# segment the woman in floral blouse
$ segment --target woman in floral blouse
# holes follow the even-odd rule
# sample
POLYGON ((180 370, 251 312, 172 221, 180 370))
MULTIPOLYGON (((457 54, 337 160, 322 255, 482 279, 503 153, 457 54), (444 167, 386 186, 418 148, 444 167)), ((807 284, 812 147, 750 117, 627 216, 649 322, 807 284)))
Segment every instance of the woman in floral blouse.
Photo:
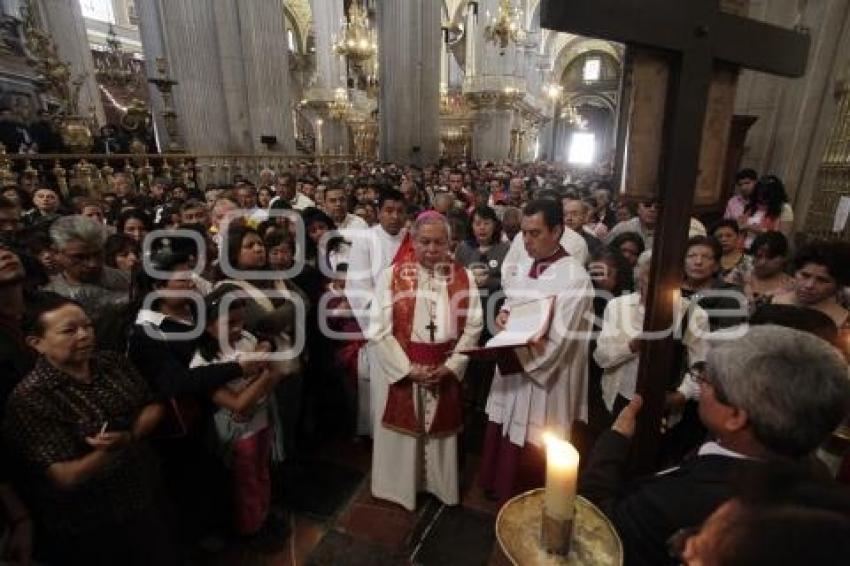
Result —
POLYGON ((145 382, 125 359, 118 354, 96 351, 92 322, 76 302, 52 293, 43 293, 32 302, 23 324, 27 342, 40 356, 33 371, 14 389, 9 399, 2 432, 23 477, 22 486, 31 498, 36 521, 48 537, 43 546, 49 561, 64 564, 170 564, 176 561, 154 497, 156 479, 154 459, 143 439, 152 431, 164 413, 161 405, 151 402, 153 397, 145 382))

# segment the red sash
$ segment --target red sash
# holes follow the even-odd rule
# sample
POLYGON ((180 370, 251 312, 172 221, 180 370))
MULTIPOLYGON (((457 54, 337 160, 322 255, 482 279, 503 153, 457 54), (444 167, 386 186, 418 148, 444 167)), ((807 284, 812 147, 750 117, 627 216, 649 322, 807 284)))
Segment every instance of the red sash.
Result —
MULTIPOLYGON (((347 369, 351 380, 356 384, 358 378, 357 373, 358 357, 360 349, 366 344, 366 340, 362 338, 352 340, 344 349, 342 362, 347 369)), ((404 237, 400 246, 393 258, 391 265, 403 264, 412 261, 414 252, 411 238, 408 232, 404 237)), ((362 329, 359 328, 359 324, 355 321, 358 329, 362 334, 362 329)))
POLYGON ((408 263, 414 261, 414 252, 412 240, 409 232, 405 234, 405 235, 391 263, 393 265, 408 263))
POLYGON ((532 279, 537 279, 553 264, 565 257, 570 256, 560 245, 555 253, 550 257, 540 260, 535 260, 533 263, 528 276, 532 279))
MULTIPOLYGON (((414 315, 418 285, 416 265, 400 263, 394 265, 391 286, 393 300, 392 315, 394 336, 413 363, 436 365, 444 363, 465 328, 469 299, 468 293, 469 283, 465 269, 456 262, 451 262, 451 272, 448 282, 448 293, 455 316, 450 341, 437 344, 421 343, 411 343, 410 339, 414 315), (463 293, 455 303, 456 293, 463 293)), ((413 380, 406 377, 390 385, 382 422, 384 426, 400 433, 414 436, 427 435, 433 437, 455 435, 462 427, 462 406, 461 387, 458 379, 445 379, 438 385, 437 408, 429 430, 423 430, 417 417, 415 408, 413 380)))

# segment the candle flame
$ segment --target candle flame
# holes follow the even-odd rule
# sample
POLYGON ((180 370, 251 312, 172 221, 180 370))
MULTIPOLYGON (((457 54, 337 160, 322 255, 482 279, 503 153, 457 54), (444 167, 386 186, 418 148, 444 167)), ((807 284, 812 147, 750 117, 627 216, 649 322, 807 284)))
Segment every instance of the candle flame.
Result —
POLYGON ((551 458, 559 467, 564 466, 577 466, 579 459, 579 453, 569 442, 558 437, 554 434, 548 431, 543 434, 543 438, 546 449, 547 460, 551 458))

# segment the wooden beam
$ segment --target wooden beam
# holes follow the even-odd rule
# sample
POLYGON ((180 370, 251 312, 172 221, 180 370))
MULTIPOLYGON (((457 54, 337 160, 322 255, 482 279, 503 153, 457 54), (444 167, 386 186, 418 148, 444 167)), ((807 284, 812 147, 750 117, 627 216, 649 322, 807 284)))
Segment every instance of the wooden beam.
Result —
POLYGON ((541 0, 541 27, 629 44, 680 52, 697 43, 710 43, 712 58, 751 69, 788 77, 801 77, 805 71, 810 43, 808 35, 765 23, 720 11, 719 0, 595 0, 588 2, 569 0, 541 0))
POLYGON ((714 58, 723 61, 758 71, 793 78, 803 77, 806 69, 811 40, 809 34, 804 34, 734 15, 720 12, 717 16, 717 26, 712 30, 714 58), (741 38, 749 38, 744 47, 741 38))

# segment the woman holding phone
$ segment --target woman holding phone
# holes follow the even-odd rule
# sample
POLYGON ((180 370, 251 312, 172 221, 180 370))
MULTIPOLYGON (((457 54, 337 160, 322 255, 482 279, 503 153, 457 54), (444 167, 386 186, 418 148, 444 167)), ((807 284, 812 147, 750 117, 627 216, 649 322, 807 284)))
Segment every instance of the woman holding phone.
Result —
POLYGON ((152 454, 144 440, 163 416, 163 407, 156 402, 144 379, 121 355, 96 350, 92 323, 76 301, 51 293, 43 293, 31 301, 23 326, 28 345, 40 354, 34 370, 11 392, 3 428, 5 442, 25 470, 35 518, 48 538, 43 547, 48 551, 47 561, 65 564, 175 564, 175 556, 155 498, 156 476, 152 454))

